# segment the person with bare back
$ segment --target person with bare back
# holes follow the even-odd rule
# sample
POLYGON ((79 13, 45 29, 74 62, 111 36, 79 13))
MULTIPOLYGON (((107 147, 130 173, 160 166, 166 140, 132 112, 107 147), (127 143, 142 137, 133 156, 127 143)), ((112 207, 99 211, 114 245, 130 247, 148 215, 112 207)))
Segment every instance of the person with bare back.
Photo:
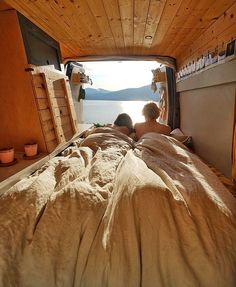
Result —
POLYGON ((157 105, 157 104, 153 102, 150 102, 144 105, 142 112, 145 118, 145 122, 140 123, 136 123, 134 127, 136 133, 136 137, 138 141, 145 133, 154 132, 166 135, 170 135, 171 129, 168 125, 162 124, 158 122, 157 121, 158 118, 160 114, 160 110, 157 105))

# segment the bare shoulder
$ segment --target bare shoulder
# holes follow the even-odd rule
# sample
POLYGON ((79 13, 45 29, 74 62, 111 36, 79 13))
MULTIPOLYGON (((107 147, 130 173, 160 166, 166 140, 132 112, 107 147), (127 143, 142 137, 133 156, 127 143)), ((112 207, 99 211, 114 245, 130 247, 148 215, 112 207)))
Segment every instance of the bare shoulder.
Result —
POLYGON ((134 125, 134 129, 138 128, 143 126, 144 124, 142 121, 141 123, 137 123, 134 125))
POLYGON ((165 124, 161 124, 162 126, 163 133, 166 135, 170 135, 171 130, 170 126, 165 124))

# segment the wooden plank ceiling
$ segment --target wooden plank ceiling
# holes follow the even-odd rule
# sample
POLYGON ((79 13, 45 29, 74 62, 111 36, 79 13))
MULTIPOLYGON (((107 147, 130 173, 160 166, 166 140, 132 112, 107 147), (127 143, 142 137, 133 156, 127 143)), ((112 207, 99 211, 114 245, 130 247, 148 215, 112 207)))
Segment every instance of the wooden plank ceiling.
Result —
POLYGON ((177 58, 181 51, 204 33, 228 9, 236 2, 236 0, 121 0, 5 0, 5 2, 20 12, 41 28, 60 43, 63 58, 75 58, 79 56, 98 55, 165 55, 177 58))

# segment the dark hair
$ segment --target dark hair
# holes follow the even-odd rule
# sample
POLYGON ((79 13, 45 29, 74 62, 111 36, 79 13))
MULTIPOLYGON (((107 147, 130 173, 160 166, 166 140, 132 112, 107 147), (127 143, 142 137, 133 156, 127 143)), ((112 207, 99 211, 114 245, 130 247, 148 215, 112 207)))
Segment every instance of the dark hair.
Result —
POLYGON ((130 131, 130 133, 133 129, 133 125, 132 120, 129 115, 125 113, 120 113, 122 114, 119 114, 114 122, 114 125, 119 126, 124 126, 128 127, 128 128, 130 131))
POLYGON ((160 110, 157 105, 157 104, 153 102, 150 102, 146 104, 145 105, 143 108, 142 112, 145 117, 152 119, 156 119, 158 118, 160 114, 160 110))

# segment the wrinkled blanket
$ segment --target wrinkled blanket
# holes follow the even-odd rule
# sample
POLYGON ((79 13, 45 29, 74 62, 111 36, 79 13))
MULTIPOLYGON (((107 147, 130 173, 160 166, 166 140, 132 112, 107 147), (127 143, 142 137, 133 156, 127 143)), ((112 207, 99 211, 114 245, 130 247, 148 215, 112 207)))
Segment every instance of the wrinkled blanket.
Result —
POLYGON ((190 286, 223 287, 236 286, 236 201, 206 165, 195 155, 191 153, 178 141, 167 136, 147 134, 136 144, 128 137, 110 129, 98 129, 81 142, 78 142, 50 161, 33 175, 21 181, 0 197, 0 286, 40 287, 45 286, 117 287, 190 286))

